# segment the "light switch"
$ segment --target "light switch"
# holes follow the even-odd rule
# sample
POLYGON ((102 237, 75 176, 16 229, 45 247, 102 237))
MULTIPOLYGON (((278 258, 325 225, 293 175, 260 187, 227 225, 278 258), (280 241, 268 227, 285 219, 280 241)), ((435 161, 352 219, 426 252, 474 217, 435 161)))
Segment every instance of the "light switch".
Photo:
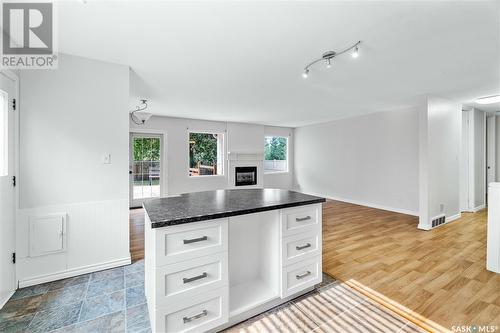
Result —
POLYGON ((107 153, 105 153, 104 155, 103 153, 102 162, 104 164, 111 164, 111 154, 107 153))

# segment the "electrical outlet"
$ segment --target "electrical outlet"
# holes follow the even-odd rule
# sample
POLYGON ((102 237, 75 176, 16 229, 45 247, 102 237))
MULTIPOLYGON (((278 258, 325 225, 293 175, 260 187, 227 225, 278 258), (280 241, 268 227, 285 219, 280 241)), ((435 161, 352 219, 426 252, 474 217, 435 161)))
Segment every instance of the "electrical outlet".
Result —
POLYGON ((444 204, 440 204, 440 212, 443 213, 444 211, 444 204))

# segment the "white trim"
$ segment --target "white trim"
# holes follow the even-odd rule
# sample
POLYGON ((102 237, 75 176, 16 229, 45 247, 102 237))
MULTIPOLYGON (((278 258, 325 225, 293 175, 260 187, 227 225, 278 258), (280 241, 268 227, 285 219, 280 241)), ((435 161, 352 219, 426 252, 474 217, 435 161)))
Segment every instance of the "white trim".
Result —
POLYGON ((207 178, 219 177, 228 178, 228 162, 227 164, 229 154, 227 151, 227 129, 222 131, 218 130, 196 130, 192 128, 186 127, 186 149, 187 157, 186 170, 185 175, 186 179, 203 179, 199 177, 209 177, 207 178), (189 175, 190 163, 190 133, 211 134, 216 134, 221 136, 221 147, 217 146, 217 150, 221 149, 221 161, 217 160, 217 164, 221 163, 222 169, 222 173, 214 175, 207 175, 191 176, 189 175))
POLYGON ((487 205, 483 204, 481 205, 480 205, 476 207, 475 207, 470 211, 473 213, 475 213, 487 207, 485 206, 487 205))
POLYGON ((131 258, 129 255, 128 257, 102 263, 92 265, 84 266, 55 273, 43 275, 23 280, 19 280, 19 288, 22 288, 43 283, 49 282, 80 275, 93 272, 117 267, 126 265, 131 264, 131 258))
MULTIPOLYGON (((14 230, 13 228, 14 236, 14 250, 17 254, 17 222, 17 216, 20 205, 19 176, 20 155, 19 153, 20 141, 20 98, 19 100, 20 92, 20 79, 18 75, 11 70, 5 69, 7 70, 0 70, 0 74, 13 81, 15 90, 13 98, 16 100, 16 107, 14 111, 14 166, 13 175, 17 177, 17 184, 14 188, 14 201, 13 214, 14 230)), ((19 275, 18 270, 19 269, 18 265, 14 265, 14 280, 17 285, 17 279, 19 275)), ((16 291, 12 291, 13 294, 16 291)), ((9 297, 6 301, 11 297, 9 297)), ((2 304, 1 308, 4 304, 2 304)))
MULTIPOLYGON (((140 134, 147 134, 160 135, 162 136, 161 147, 161 176, 162 176, 160 188, 160 196, 164 197, 169 195, 168 190, 168 161, 167 157, 168 153, 167 138, 167 131, 153 129, 139 128, 129 128, 129 169, 131 166, 130 162, 131 147, 130 136, 135 133, 140 134)), ((129 192, 129 206, 131 205, 132 194, 129 192)), ((129 179, 129 190, 130 192, 130 177, 129 179)))
POLYGON ((0 300, 0 311, 3 307, 13 295, 15 292, 16 291, 11 291, 13 292, 10 292, 6 298, 2 300, 0 300))
POLYGON ((460 213, 453 215, 449 217, 446 217, 446 220, 444 224, 454 221, 460 218, 461 218, 461 213, 460 213))
POLYGON ((357 205, 359 205, 372 208, 384 210, 393 212, 418 217, 420 212, 404 209, 391 207, 383 205, 356 200, 348 199, 340 197, 332 196, 326 196, 321 194, 313 193, 305 193, 316 196, 324 197, 331 200, 339 201, 357 205))

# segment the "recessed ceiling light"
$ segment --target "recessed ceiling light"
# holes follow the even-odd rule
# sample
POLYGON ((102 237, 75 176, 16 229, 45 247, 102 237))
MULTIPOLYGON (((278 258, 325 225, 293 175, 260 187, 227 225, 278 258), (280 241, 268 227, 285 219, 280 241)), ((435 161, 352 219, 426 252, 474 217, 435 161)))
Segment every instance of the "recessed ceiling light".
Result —
POLYGON ((478 98, 474 101, 478 104, 488 104, 499 103, 500 101, 500 95, 491 95, 493 96, 489 96, 478 98))

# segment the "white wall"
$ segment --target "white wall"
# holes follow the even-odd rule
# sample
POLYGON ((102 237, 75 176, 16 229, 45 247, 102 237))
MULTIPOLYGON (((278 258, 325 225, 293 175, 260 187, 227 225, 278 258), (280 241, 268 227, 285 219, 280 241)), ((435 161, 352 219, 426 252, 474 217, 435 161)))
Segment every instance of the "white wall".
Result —
MULTIPOLYGON (((163 171, 168 175, 166 184, 167 190, 163 195, 174 195, 184 193, 227 188, 227 172, 220 176, 198 177, 188 177, 188 148, 188 131, 210 131, 226 133, 225 138, 226 151, 254 151, 264 152, 264 134, 270 132, 293 134, 293 130, 288 128, 277 128, 260 125, 232 123, 154 116, 144 125, 140 125, 130 122, 130 131, 134 132, 134 129, 159 131, 165 135, 167 144, 166 154, 167 166, 163 171)), ((264 176, 264 187, 291 189, 292 183, 293 167, 288 174, 273 174, 264 176)), ((289 149, 293 151, 293 137, 291 137, 289 149)), ((227 160, 223 168, 227 171, 227 160)))
POLYGON ((63 274, 76 274, 82 270, 91 270, 125 263, 130 260, 128 230, 128 128, 129 68, 125 66, 60 54, 58 70, 43 70, 21 71, 20 112, 20 206, 17 224, 18 277, 22 284, 52 279, 63 274), (39 257, 29 257, 28 224, 30 216, 67 212, 67 252, 39 257), (102 164, 103 153, 111 153, 111 164, 102 164))
POLYGON ((419 190, 420 214, 419 229, 429 229, 431 225, 431 219, 436 216, 445 213, 448 219, 453 219, 460 216, 460 194, 459 170, 462 118, 462 109, 461 104, 436 97, 429 97, 427 101, 427 108, 420 109, 419 130, 420 139, 419 152, 419 163, 420 167, 419 178, 420 185, 419 190))
POLYGON ((305 192, 369 206, 418 215, 418 110, 410 109, 378 113, 315 125, 297 128, 294 133, 295 149, 295 178, 297 190, 305 192))

